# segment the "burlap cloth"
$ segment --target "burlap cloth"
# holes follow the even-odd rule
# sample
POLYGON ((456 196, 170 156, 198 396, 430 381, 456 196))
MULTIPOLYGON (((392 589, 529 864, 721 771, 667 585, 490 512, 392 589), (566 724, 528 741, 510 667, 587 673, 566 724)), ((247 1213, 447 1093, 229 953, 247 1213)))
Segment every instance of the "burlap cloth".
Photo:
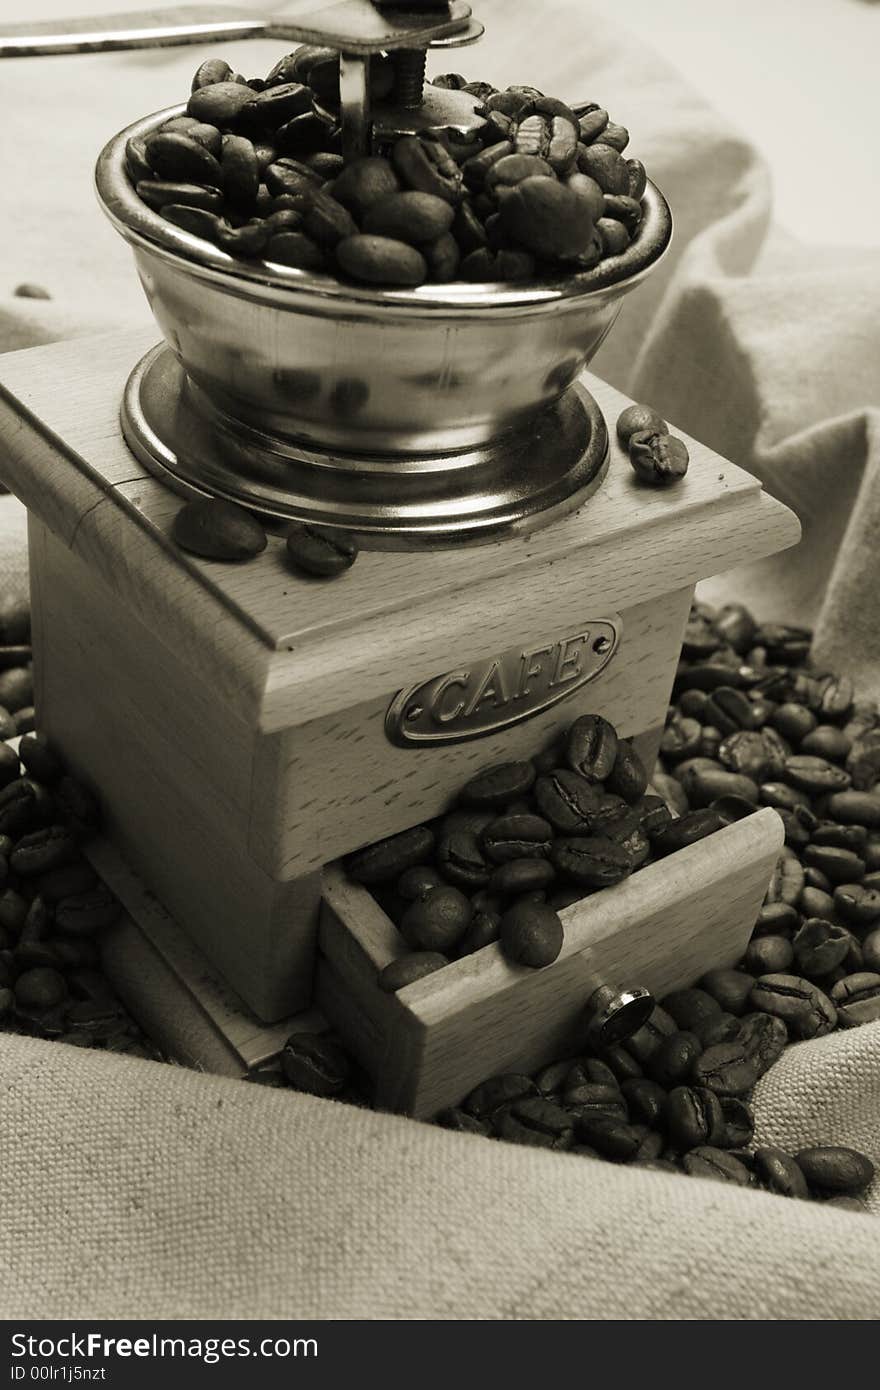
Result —
MULTIPOLYGON (((733 1318, 871 1318, 880 1306, 880 1229, 871 1217, 706 1182, 492 1143, 373 1113, 134 1060, 0 1036, 0 1177, 4 1231, 0 1309, 6 1317, 733 1318)), ((598 98, 632 130, 632 146, 668 196, 677 217, 676 247, 664 266, 629 302, 594 365, 598 372, 763 478, 802 517, 806 538, 798 550, 724 582, 723 590, 748 597, 762 615, 816 622, 819 655, 852 674, 863 692, 878 686, 878 628, 874 592, 880 500, 880 417, 877 404, 879 254, 807 250, 768 232, 771 191, 761 159, 652 54, 572 2, 521 6, 481 0, 489 34, 480 51, 454 58, 473 76, 534 83, 562 96, 598 98)), ((211 50, 185 50, 4 62, 3 175, 6 198, 0 346, 21 346, 147 320, 127 251, 98 214, 89 188, 92 159, 108 135, 137 115, 180 99, 194 66, 211 50), (53 296, 47 301, 14 297, 20 282, 37 282, 53 296)), ((880 1161, 880 1024, 792 1048, 759 1086, 759 1138, 791 1148, 818 1142, 848 1142, 880 1161)), ((10 499, 2 550, 7 582, 22 582, 21 518, 10 499)), ((278 55, 277 44, 242 43, 221 50, 240 70, 262 73, 278 55)), ((28 13, 75 13, 72 0, 48 0, 28 13)))

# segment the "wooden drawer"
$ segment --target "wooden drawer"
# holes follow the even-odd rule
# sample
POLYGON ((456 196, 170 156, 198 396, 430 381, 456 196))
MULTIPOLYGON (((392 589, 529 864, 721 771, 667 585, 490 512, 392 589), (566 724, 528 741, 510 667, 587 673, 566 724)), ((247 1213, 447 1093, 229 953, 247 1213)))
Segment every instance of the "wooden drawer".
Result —
POLYGON ((349 880, 339 862, 325 869, 316 1001, 375 1081, 378 1106, 424 1118, 457 1101, 484 1078, 503 1071, 528 1071, 583 1046, 583 1004, 598 985, 645 986, 657 997, 691 983, 709 969, 733 964, 743 954, 785 835, 777 812, 766 808, 669 857, 645 867, 624 882, 583 899, 560 913, 566 931, 560 957, 550 966, 538 971, 508 963, 495 943, 389 996, 377 986, 377 972, 408 949, 396 927, 367 890, 349 880))

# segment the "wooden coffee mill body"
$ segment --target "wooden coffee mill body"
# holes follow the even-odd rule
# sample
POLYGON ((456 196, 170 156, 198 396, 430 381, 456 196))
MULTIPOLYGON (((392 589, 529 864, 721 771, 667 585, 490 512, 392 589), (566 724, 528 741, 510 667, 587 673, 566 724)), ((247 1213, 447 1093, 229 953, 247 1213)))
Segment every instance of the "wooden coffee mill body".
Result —
MULTIPOLYGON (((106 838, 91 848, 95 864, 128 908, 129 918, 105 943, 106 964, 136 1015, 181 1061, 238 1074, 274 1055, 293 1029, 333 1024, 372 1076, 379 1105, 428 1116, 494 1072, 532 1067, 577 1046, 585 1002, 600 985, 638 985, 660 994, 740 956, 784 837, 777 813, 766 809, 562 912, 566 942, 556 963, 540 971, 510 965, 493 944, 390 996, 376 985, 377 971, 406 947, 370 893, 348 881, 339 862, 348 852, 444 813, 462 784, 480 767, 537 753, 581 713, 602 713, 654 764, 695 582, 795 543, 799 523, 750 476, 690 439, 691 469, 678 487, 658 490, 638 485, 613 433, 626 398, 587 373, 580 379, 610 425, 610 466, 597 491, 569 489, 575 511, 548 507, 535 528, 474 545, 364 551, 353 568, 331 583, 308 579, 289 567, 280 533, 247 565, 201 561, 176 549, 169 535, 181 499, 128 449, 119 424, 129 374, 156 340, 152 329, 5 355, 0 366, 0 413, 6 481, 29 507, 37 719, 76 771, 98 789, 106 811, 106 838)), ((434 125, 483 123, 466 94, 421 88, 422 52, 438 35, 471 41, 483 28, 458 1, 439 17, 436 0, 417 0, 409 9, 348 0, 286 28, 299 42, 329 42, 341 52, 342 147, 346 157, 363 152, 372 122, 386 140, 434 125), (383 108, 369 102, 369 54, 393 49, 407 101, 383 108)), ((591 331, 572 338, 571 295, 511 347, 509 301, 476 296, 474 314, 501 309, 493 367, 500 383, 515 355, 522 385, 541 345, 558 354, 550 380, 608 331, 606 291, 591 331)), ((217 337, 240 303, 200 302, 190 253, 137 261, 152 304, 173 264, 161 321, 172 319, 187 294, 186 333, 210 306, 217 337)), ((547 426, 519 434, 516 466, 498 433, 495 465, 526 487, 553 452, 547 426)), ((591 478, 600 480, 604 433, 594 404, 572 387, 564 394, 594 453, 591 478)), ((389 320, 359 301, 348 306, 348 322, 374 316, 368 340, 381 357, 389 320)), ((417 349, 447 329, 416 303, 417 338, 393 337, 417 349)), ((133 199, 123 174, 104 210, 117 209, 133 199)), ((449 349, 433 391, 453 389, 449 349)), ((451 307, 462 334, 477 321, 451 307)), ((296 308, 287 290, 277 300, 284 314, 296 308)), ((329 325, 334 370, 340 341, 329 325)), ((174 234, 154 217, 156 238, 174 234)))
MULTIPOLYGON (((466 778, 481 766, 535 753, 582 712, 601 712, 654 763, 695 582, 794 543, 798 521, 750 476, 690 439, 691 471, 674 490, 640 488, 613 436, 608 478, 583 508, 533 534, 457 551, 364 552, 347 574, 328 584, 298 576, 288 567, 280 538, 246 566, 202 561, 179 552, 168 536, 180 499, 134 461, 119 432, 118 405, 130 366, 152 342, 152 333, 126 333, 7 355, 2 362, 0 411, 10 485, 29 507, 37 721, 79 772, 98 787, 107 812, 107 839, 244 1003, 240 1018, 219 1023, 245 1068, 280 1042, 292 1016, 317 1002, 377 1078, 379 1102, 425 1114, 455 1099, 485 1074, 553 1056, 596 982, 638 983, 660 993, 741 955, 783 838, 778 816, 765 810, 565 911, 566 944, 559 962, 537 973, 508 965, 493 945, 390 997, 375 986, 375 972, 403 948, 395 928, 366 891, 346 882, 335 861, 356 848, 442 813, 466 778), (528 667, 563 663, 600 618, 619 623, 619 646, 600 674, 527 719, 457 743, 399 746, 386 733, 386 714, 400 692, 447 673, 463 680, 514 648, 528 667)), ((166 959, 176 954, 165 913, 153 909, 136 880, 117 868, 115 885, 166 959)), ((594 377, 584 378, 611 425, 627 400, 594 377)), ((188 956, 188 989, 208 998, 214 985, 188 956)))

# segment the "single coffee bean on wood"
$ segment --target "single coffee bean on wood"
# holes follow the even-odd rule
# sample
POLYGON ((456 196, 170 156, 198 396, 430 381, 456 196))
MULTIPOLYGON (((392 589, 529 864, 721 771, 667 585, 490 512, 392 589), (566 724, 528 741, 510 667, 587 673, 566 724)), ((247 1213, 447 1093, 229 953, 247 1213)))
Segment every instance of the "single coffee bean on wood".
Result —
POLYGON ((359 553, 357 541, 350 532, 330 527, 323 527, 305 523, 296 523, 286 532, 285 543, 287 556, 294 568, 315 577, 325 578, 334 577, 342 573, 353 565, 359 553))
POLYGON ((647 430, 634 433, 629 439, 629 459, 635 474, 641 481, 654 485, 666 486, 680 481, 687 472, 689 464, 689 453, 683 441, 672 435, 647 430))
POLYGON ((264 528, 254 516, 236 504, 219 499, 210 498, 188 502, 180 509, 173 522, 171 534, 175 543, 183 549, 202 558, 239 562, 253 558, 266 548, 267 538, 264 528))

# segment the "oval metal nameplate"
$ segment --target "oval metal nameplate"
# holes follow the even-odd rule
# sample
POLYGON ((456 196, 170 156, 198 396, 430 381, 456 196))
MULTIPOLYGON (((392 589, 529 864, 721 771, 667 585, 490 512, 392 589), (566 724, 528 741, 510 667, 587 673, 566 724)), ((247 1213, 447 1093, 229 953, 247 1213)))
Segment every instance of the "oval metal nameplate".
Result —
POLYGON ((528 648, 520 647, 465 665, 398 693, 384 718, 386 735, 393 744, 406 747, 455 743, 498 731, 540 713, 564 699, 603 671, 617 651, 621 633, 620 617, 591 620, 576 632, 555 642, 528 648))

